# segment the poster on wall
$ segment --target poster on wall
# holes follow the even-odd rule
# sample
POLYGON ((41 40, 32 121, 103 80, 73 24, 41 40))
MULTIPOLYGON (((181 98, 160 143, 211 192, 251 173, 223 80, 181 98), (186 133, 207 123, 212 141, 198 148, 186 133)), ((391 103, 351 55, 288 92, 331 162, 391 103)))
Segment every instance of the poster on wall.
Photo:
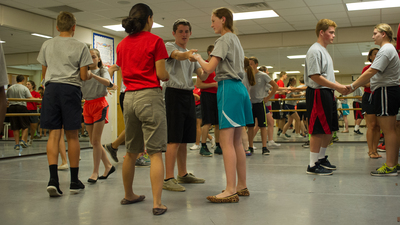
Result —
POLYGON ((95 33, 93 33, 93 48, 99 50, 102 61, 104 66, 111 67, 114 63, 114 38, 99 34, 95 33))

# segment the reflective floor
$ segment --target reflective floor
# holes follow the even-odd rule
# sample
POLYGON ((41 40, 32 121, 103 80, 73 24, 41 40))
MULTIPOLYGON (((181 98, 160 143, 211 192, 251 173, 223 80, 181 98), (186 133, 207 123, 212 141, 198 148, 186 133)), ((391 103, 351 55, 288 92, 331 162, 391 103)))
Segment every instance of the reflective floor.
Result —
MULTIPOLYGON (((186 184, 186 192, 177 192, 163 191, 163 203, 169 207, 167 213, 161 216, 153 216, 151 212, 152 200, 149 177, 150 168, 136 168, 134 192, 146 195, 146 201, 131 205, 120 205, 120 201, 124 196, 121 171, 124 152, 124 146, 120 146, 119 157, 120 162, 115 164, 117 171, 107 179, 92 185, 86 182, 92 171, 92 149, 81 150, 80 178, 86 186, 85 191, 77 195, 69 195, 69 171, 59 171, 60 182, 64 195, 59 198, 49 198, 46 189, 49 175, 46 155, 0 160, 0 197, 1 201, 0 212, 1 224, 140 224, 290 224, 397 224, 397 220, 400 215, 400 196, 399 177, 382 178, 369 176, 369 172, 385 162, 385 153, 382 159, 370 159, 367 155, 366 143, 335 143, 327 149, 330 161, 338 167, 333 176, 319 176, 307 175, 305 171, 309 160, 309 149, 302 148, 300 143, 285 143, 278 149, 271 149, 271 156, 261 156, 261 143, 256 143, 255 155, 247 157, 247 181, 251 196, 241 197, 239 203, 231 204, 214 204, 207 201, 205 196, 218 194, 225 186, 225 176, 222 156, 202 157, 195 151, 188 150, 188 170, 197 176, 207 179, 205 184, 186 184)), ((31 148, 45 148, 44 143, 31 148)), ((101 164, 100 174, 104 170, 101 164)))

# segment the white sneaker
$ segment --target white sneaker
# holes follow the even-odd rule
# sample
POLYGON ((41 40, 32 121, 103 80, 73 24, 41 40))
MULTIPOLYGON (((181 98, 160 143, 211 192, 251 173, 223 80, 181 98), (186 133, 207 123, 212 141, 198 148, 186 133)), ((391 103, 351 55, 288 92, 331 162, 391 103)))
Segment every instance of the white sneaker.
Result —
POLYGON ((58 170, 67 170, 69 168, 68 165, 69 164, 66 164, 58 166, 58 170))
POLYGON ((191 148, 190 146, 190 150, 198 150, 202 147, 199 145, 194 144, 191 148))
POLYGON ((253 146, 253 150, 256 150, 258 148, 255 146, 253 146))
POLYGON ((270 148, 280 147, 282 145, 280 144, 279 144, 273 141, 268 141, 267 146, 270 148))
POLYGON ((33 140, 31 139, 27 141, 28 143, 27 142, 28 146, 31 146, 33 144, 33 140))
POLYGON ((213 136, 211 140, 211 148, 214 148, 216 145, 215 137, 213 136))

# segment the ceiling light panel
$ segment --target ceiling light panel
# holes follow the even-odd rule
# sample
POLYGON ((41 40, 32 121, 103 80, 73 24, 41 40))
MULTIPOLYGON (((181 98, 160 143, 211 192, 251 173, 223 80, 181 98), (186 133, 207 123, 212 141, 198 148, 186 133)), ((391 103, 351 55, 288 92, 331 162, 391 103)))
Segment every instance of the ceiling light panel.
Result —
POLYGON ((279 16, 275 11, 271 10, 265 10, 261 11, 255 11, 251 12, 235 13, 233 15, 233 19, 234 21, 243 20, 257 19, 266 18, 279 17, 279 16))
POLYGON ((398 0, 386 0, 382 1, 372 1, 366 2, 348 3, 346 4, 348 11, 364 10, 375 9, 389 8, 400 7, 400 1, 398 0))

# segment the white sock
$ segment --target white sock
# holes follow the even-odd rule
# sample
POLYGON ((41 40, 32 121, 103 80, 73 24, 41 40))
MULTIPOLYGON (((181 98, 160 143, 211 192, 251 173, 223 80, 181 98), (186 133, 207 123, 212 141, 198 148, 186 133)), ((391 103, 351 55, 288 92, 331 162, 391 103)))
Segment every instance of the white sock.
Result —
POLYGON ((314 167, 315 166, 315 162, 319 161, 318 160, 319 153, 310 152, 310 167, 314 167))
POLYGON ((328 148, 325 148, 321 147, 320 150, 318 159, 324 159, 325 157, 326 149, 328 148))
POLYGON ((359 125, 355 125, 355 131, 358 131, 359 129, 359 125))

